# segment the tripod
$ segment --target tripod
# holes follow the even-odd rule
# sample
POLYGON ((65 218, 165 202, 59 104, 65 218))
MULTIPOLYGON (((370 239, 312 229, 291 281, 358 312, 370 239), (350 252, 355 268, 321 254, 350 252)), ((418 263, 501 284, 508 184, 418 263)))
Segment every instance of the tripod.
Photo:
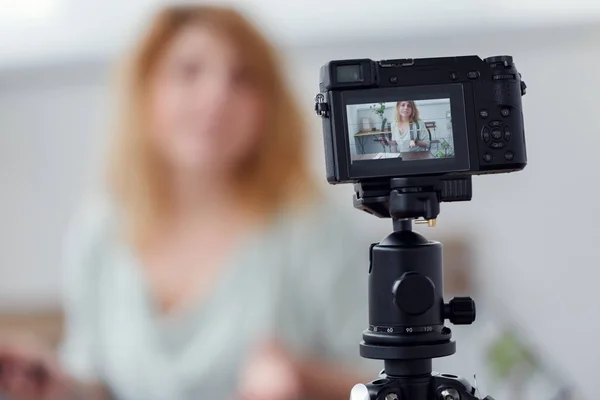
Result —
MULTIPOLYGON (((445 304, 443 297, 442 246, 439 242, 430 241, 412 229, 412 220, 423 217, 433 227, 440 210, 440 202, 471 200, 471 177, 456 178, 395 178, 385 182, 363 182, 355 185, 356 192, 354 206, 377 216, 393 219, 394 231, 379 243, 371 246, 368 289, 369 313, 369 327, 363 334, 363 340, 360 345, 360 355, 365 358, 384 360, 384 369, 377 379, 367 384, 358 384, 352 389, 351 400, 478 400, 475 389, 464 379, 454 375, 432 373, 432 359, 451 355, 456 352, 456 344, 452 339, 451 330, 443 324, 447 318, 454 324, 472 324, 475 319, 475 302, 469 297, 455 298, 445 304)), ((489 396, 482 400, 494 400, 489 396)))

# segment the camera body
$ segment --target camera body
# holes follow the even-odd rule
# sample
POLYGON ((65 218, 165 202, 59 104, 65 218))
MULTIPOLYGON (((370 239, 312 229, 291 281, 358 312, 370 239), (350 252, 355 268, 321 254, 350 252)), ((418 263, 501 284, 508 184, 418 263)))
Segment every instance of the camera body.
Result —
POLYGON ((439 58, 384 60, 357 59, 332 61, 321 67, 320 92, 317 96, 315 110, 322 118, 326 161, 327 179, 331 184, 376 181, 397 177, 443 176, 454 177, 492 173, 501 173, 522 170, 527 163, 522 100, 526 87, 510 56, 500 56, 481 59, 477 55, 439 58))

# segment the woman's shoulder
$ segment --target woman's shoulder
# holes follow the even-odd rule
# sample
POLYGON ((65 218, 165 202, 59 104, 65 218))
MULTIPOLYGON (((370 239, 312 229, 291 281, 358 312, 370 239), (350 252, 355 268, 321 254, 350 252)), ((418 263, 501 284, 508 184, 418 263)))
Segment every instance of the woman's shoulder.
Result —
POLYGON ((113 219, 115 214, 115 206, 109 195, 95 192, 86 195, 80 200, 79 204, 74 211, 71 218, 70 223, 71 228, 77 227, 77 229, 82 229, 86 231, 96 231, 108 225, 109 221, 113 219))
POLYGON ((322 197, 316 201, 304 207, 299 211, 287 213, 274 231, 273 240, 279 244, 278 248, 285 249, 285 257, 289 263, 289 269, 292 274, 296 270, 303 274, 314 271, 321 275, 330 273, 334 275, 339 268, 351 268, 350 263, 362 266, 368 261, 368 251, 369 245, 368 236, 361 228, 359 222, 361 215, 350 206, 352 200, 348 197, 348 205, 337 199, 322 197))
POLYGON ((353 211, 350 206, 346 207, 340 201, 328 196, 323 195, 305 204, 301 207, 291 210, 286 210, 280 217, 278 221, 278 226, 281 230, 302 242, 314 242, 324 239, 323 240, 347 237, 353 237, 355 229, 354 219, 350 213, 353 211))
POLYGON ((98 273, 101 269, 102 262, 109 253, 108 248, 112 242, 115 216, 114 207, 107 196, 101 195, 88 195, 82 200, 70 219, 66 234, 63 239, 63 256, 62 271, 63 299, 67 308, 71 308, 78 304, 89 312, 90 302, 95 302, 96 297, 91 294, 96 292, 95 288, 98 284, 98 273))
POLYGON ((84 197, 72 215, 68 224, 64 242, 65 250, 66 254, 78 254, 80 258, 83 254, 92 252, 92 249, 96 248, 108 238, 114 230, 116 218, 115 206, 108 195, 95 193, 84 197))

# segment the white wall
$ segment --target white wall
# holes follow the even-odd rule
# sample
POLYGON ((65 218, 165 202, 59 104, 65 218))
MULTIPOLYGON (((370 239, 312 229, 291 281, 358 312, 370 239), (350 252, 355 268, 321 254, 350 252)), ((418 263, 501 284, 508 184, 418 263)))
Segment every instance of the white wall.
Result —
MULTIPOLYGON (((548 1, 544 0, 503 0, 500 7, 491 2, 476 0, 430 1, 414 1, 410 3, 410 17, 398 22, 398 15, 405 11, 403 2, 396 0, 371 0, 367 9, 364 0, 309 0, 295 1, 273 0, 194 0, 194 4, 204 2, 233 5, 245 9, 261 28, 280 44, 336 43, 340 41, 367 37, 377 44, 381 37, 399 36, 406 32, 417 34, 434 31, 441 35, 448 35, 458 31, 502 31, 543 26, 555 27, 600 20, 600 4, 595 0, 548 1)), ((183 2, 179 0, 103 0, 103 7, 94 7, 92 2, 76 0, 43 0, 17 1, 3 0, 0 16, 0 68, 41 61, 78 60, 82 57, 99 57, 117 53, 129 43, 156 6, 183 2)))
MULTIPOLYGON (((318 71, 321 64, 331 59, 369 57, 375 59, 474 54, 485 56, 511 53, 529 88, 524 104, 529 166, 521 173, 474 178, 474 198, 472 202, 443 205, 436 236, 468 235, 475 250, 480 299, 489 298, 504 313, 510 314, 532 339, 544 357, 548 357, 579 385, 588 399, 597 398, 596 382, 600 365, 600 347, 596 342, 600 325, 599 312, 600 263, 597 251, 600 221, 598 205, 600 174, 598 155, 594 150, 600 146, 599 128, 591 124, 600 106, 597 95, 600 90, 600 76, 597 71, 600 63, 600 26, 535 32, 517 32, 491 36, 472 35, 404 41, 397 38, 372 44, 366 43, 306 49, 291 54, 291 65, 305 107, 309 109, 318 86, 318 71)), ((384 235, 389 229, 389 222, 364 218, 365 234, 384 235)), ((332 188, 342 204, 351 204, 352 187, 332 188)), ((321 143, 314 141, 315 166, 323 165, 321 143)), ((318 118, 313 118, 315 136, 320 131, 318 118)))
MULTIPOLYGON (((371 127, 379 131, 381 128, 382 119, 371 109, 371 106, 375 107, 379 107, 381 103, 372 103, 370 104, 356 105, 357 115, 357 120, 360 125, 363 118, 368 118, 371 122, 371 127)), ((387 123, 392 121, 393 115, 391 103, 385 103, 385 109, 383 117, 387 119, 387 123)), ((363 128, 359 125, 359 129, 363 128)))
MULTIPOLYGON (((468 235, 476 252, 478 299, 513 316, 546 357, 558 364, 566 375, 575 380, 590 399, 596 398, 595 380, 600 366, 600 348, 595 341, 600 329, 598 287, 600 280, 600 264, 596 251, 599 221, 597 184, 600 180, 597 152, 589 150, 600 147, 598 128, 589 123, 598 112, 600 27, 583 27, 579 29, 526 32, 491 36, 473 35, 415 40, 379 40, 375 43, 353 43, 348 45, 288 50, 288 64, 301 100, 314 131, 313 160, 315 172, 323 176, 323 154, 320 122, 313 112, 313 99, 318 86, 319 66, 330 59, 368 57, 375 58, 438 56, 461 54, 512 54, 530 89, 524 99, 529 165, 524 172, 474 178, 475 196, 473 202, 444 205, 438 228, 425 232, 434 237, 468 235)), ((82 66, 52 71, 42 70, 0 76, 0 306, 18 305, 28 307, 53 304, 58 297, 57 274, 59 263, 59 243, 68 217, 77 203, 84 188, 97 179, 100 168, 99 150, 102 146, 108 108, 106 78, 96 67, 82 66)), ((363 226, 366 241, 376 240, 389 232, 391 223, 356 212, 354 219, 363 226)), ((351 207, 352 188, 348 185, 328 188, 342 207, 351 207)))
POLYGON ((425 122, 436 122, 436 129, 431 129, 432 139, 438 139, 443 138, 449 140, 451 136, 447 125, 448 121, 446 117, 447 112, 450 111, 450 100, 437 100, 433 101, 422 101, 416 102, 420 112, 420 118, 425 122))
POLYGON ((107 127, 108 92, 105 68, 89 65, 75 65, 67 67, 7 72, 0 76, 0 309, 15 308, 27 309, 56 306, 59 297, 58 276, 61 254, 61 243, 67 221, 81 199, 83 189, 94 185, 99 181, 101 148, 105 138, 104 134, 107 127))
POLYGON ((354 140, 353 135, 361 130, 362 126, 361 125, 361 121, 358 115, 358 109, 359 105, 351 105, 347 107, 348 129, 350 137, 350 149, 351 155, 356 155, 357 153, 356 145, 354 140))
MULTIPOLYGON (((446 124, 446 112, 450 110, 450 104, 449 100, 418 100, 416 103, 420 113, 420 119, 426 122, 430 122, 435 121, 437 126, 434 133, 432 130, 432 138, 447 138, 449 134, 446 124)), ((373 112, 370 106, 378 107, 380 103, 372 103, 374 104, 354 105, 348 106, 348 111, 349 125, 353 128, 349 131, 354 134, 362 128, 361 124, 362 118, 369 118, 371 121, 371 126, 379 130, 381 129, 381 120, 379 116, 373 112)), ((384 116, 387 120, 386 124, 395 120, 395 110, 396 102, 385 102, 385 107, 384 116)))

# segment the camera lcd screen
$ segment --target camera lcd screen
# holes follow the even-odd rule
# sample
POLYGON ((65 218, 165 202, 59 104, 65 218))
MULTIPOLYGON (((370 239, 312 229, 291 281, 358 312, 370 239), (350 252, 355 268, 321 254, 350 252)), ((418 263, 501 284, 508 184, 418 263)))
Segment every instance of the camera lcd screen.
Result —
POLYGON ((346 105, 346 111, 348 128, 350 156, 352 162, 367 160, 395 159, 399 161, 419 161, 454 158, 454 138, 453 134, 451 101, 449 97, 420 100, 402 99, 395 101, 346 105))
POLYGON ((468 171, 470 167, 469 146, 468 141, 464 89, 461 84, 391 87, 345 91, 341 94, 342 112, 345 133, 344 138, 346 151, 344 155, 347 162, 348 176, 352 179, 360 179, 389 176, 404 176, 468 171))

